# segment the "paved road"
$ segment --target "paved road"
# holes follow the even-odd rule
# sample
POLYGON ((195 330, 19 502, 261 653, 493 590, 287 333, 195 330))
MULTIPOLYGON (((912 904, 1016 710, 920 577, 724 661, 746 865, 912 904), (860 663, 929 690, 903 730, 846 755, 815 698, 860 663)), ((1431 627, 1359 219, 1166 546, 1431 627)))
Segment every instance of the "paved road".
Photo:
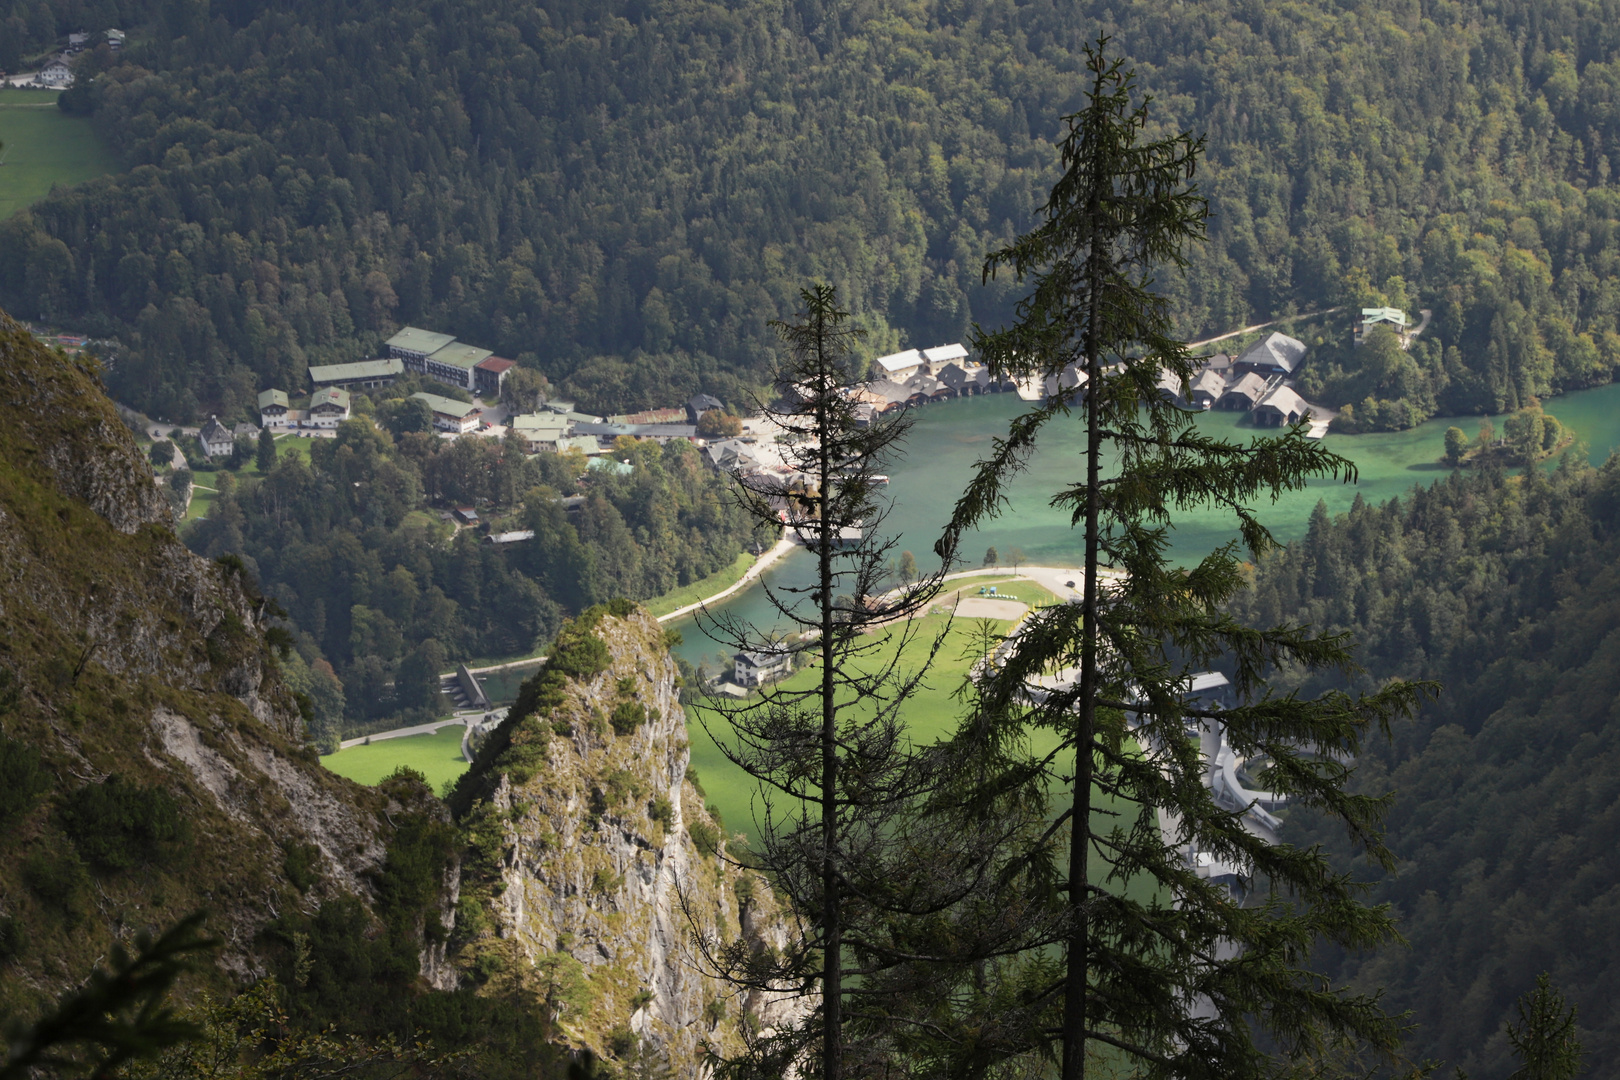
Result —
POLYGON ((785 531, 783 538, 755 562, 736 583, 722 591, 658 617, 657 622, 668 622, 699 610, 727 598, 757 580, 762 573, 798 545, 785 531))
POLYGON ((438 720, 430 723, 386 731, 356 738, 342 741, 339 746, 344 749, 377 741, 434 733, 447 726, 467 725, 470 719, 481 719, 484 714, 481 710, 471 714, 459 714, 451 718, 438 720))

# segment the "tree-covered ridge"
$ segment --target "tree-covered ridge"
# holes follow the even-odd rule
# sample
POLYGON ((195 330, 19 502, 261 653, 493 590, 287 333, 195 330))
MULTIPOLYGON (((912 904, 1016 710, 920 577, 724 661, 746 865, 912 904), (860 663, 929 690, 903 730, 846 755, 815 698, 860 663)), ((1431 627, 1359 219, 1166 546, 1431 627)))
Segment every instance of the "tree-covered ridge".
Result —
POLYGON ((286 454, 263 481, 247 481, 217 498, 208 517, 194 524, 186 537, 193 548, 207 555, 237 554, 300 629, 300 654, 308 669, 294 674, 315 708, 317 742, 334 742, 345 715, 350 723, 438 709, 439 674, 464 657, 523 654, 550 639, 565 616, 614 597, 647 598, 691 583, 732 562, 753 531, 688 442, 637 443, 620 454, 632 463, 630 471, 588 470, 579 455, 524 455, 518 443, 469 438, 449 442, 421 433, 402 434, 396 441, 364 419, 345 423, 336 439, 312 441, 312 461, 286 454), (532 539, 496 545, 472 529, 456 530, 428 507, 476 503, 505 528, 534 531, 532 539), (579 493, 579 506, 566 510, 560 499, 579 493))
MULTIPOLYGON (((776 348, 765 323, 787 313, 804 279, 836 282, 880 350, 962 337, 970 321, 1006 322, 1011 282, 979 283, 982 256, 1026 226, 1054 169, 1055 118, 1076 105, 1078 47, 1101 31, 1114 34, 1158 100, 1164 129, 1208 130, 1212 236, 1173 291, 1181 329, 1194 336, 1288 310, 1377 301, 1435 309, 1435 324, 1411 353, 1369 364, 1347 351, 1313 360, 1306 389, 1391 427, 1434 412, 1513 408, 1532 396, 1608 379, 1620 356, 1615 268, 1620 208, 1606 185, 1619 126, 1620 16, 1613 1, 1384 3, 1343 10, 1327 3, 875 3, 835 10, 811 0, 788 4, 634 0, 611 4, 297 3, 174 3, 100 83, 100 123, 134 168, 55 197, 5 225, 0 297, 22 311, 123 332, 129 347, 114 381, 133 401, 177 413, 202 401, 232 411, 260 384, 298 385, 304 363, 357 358, 401 322, 429 324, 539 365, 573 394, 603 410, 679 399, 701 385, 731 400, 776 348)), ((1329 337, 1348 336, 1344 313, 1329 337)))
MULTIPOLYGON (((1580 1037, 1594 1061, 1612 1061, 1620 1047, 1620 1022, 1610 1006, 1617 978, 1614 910, 1620 901, 1620 863, 1616 811, 1620 797, 1620 669, 1615 658, 1620 605, 1620 458, 1598 470, 1566 464, 1519 479, 1492 472, 1450 479, 1379 507, 1360 505, 1336 520, 1319 510, 1307 535, 1261 568, 1245 614, 1255 621, 1287 616, 1323 629, 1347 629, 1360 644, 1358 657, 1373 678, 1439 679, 1445 687, 1439 698, 1359 762, 1365 791, 1395 790, 1387 837, 1403 865, 1373 893, 1395 905, 1410 946, 1366 956, 1330 956, 1331 973, 1364 988, 1385 987, 1392 1011, 1413 1010, 1412 1056, 1441 1058, 1487 1080, 1507 1076, 1510 1055, 1502 1025, 1513 1016, 1513 1002, 1546 970, 1580 1008, 1580 1037)), ((1343 846, 1337 831, 1297 818, 1298 841, 1343 846)))

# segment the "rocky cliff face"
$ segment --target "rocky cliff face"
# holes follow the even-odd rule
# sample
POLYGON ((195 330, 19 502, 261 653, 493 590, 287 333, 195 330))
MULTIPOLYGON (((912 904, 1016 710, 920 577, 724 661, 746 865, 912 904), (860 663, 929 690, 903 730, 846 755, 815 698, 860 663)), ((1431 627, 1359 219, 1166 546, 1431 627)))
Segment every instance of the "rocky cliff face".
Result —
POLYGON ((532 693, 480 761, 482 794, 464 817, 474 838, 487 829, 486 877, 469 891, 494 917, 492 934, 515 962, 538 972, 561 1029, 574 1043, 622 1059, 642 1040, 667 1059, 677 1076, 699 1075, 704 1045, 735 1048, 735 1025, 746 1011, 765 1024, 782 1005, 743 999, 709 975, 693 943, 693 934, 728 943, 743 935, 760 948, 782 947, 784 924, 765 883, 728 865, 717 853, 718 830, 687 774, 688 746, 675 669, 656 621, 640 610, 585 620, 585 631, 605 646, 605 664, 532 693), (570 998, 564 983, 571 972, 581 977, 570 998))
POLYGON ((36 344, 17 324, 0 314, 0 676, 16 693, 0 705, 0 726, 17 753, 38 753, 45 787, 14 810, 0 841, 0 917, 26 929, 26 941, 0 959, 0 998, 16 1001, 60 985, 68 973, 82 973, 109 941, 207 906, 214 931, 226 939, 225 965, 243 974, 257 969, 254 939, 263 925, 291 906, 309 910, 328 897, 346 893, 368 897, 389 836, 387 797, 329 774, 303 744, 301 716, 278 676, 263 637, 263 605, 237 567, 196 558, 173 534, 169 509, 135 443, 88 367, 36 344), (100 865, 64 817, 64 806, 112 776, 170 799, 188 839, 173 849, 123 867, 100 865))

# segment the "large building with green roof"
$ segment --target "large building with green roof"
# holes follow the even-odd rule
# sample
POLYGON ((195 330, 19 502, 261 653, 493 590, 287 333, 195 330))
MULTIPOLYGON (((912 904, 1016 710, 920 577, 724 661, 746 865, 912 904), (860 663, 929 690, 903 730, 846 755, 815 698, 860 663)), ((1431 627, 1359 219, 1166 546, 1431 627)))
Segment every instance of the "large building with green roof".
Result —
POLYGON ((490 350, 459 342, 451 336, 407 326, 386 341, 389 358, 401 361, 405 370, 428 376, 446 384, 491 397, 499 394, 506 373, 514 363, 496 356, 490 350))
POLYGON ((390 385, 404 372, 404 362, 396 356, 350 363, 310 366, 309 373, 313 388, 317 390, 332 387, 351 389, 371 389, 390 385))

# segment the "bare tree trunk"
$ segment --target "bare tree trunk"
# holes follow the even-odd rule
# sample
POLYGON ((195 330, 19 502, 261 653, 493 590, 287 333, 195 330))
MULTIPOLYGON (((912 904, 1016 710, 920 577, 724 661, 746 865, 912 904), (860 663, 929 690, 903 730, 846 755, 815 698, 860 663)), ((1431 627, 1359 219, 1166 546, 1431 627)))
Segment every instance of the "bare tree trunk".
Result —
MULTIPOLYGON (((830 438, 822 437, 818 449, 818 583, 820 591, 821 641, 821 811, 823 912, 825 943, 823 966, 823 1080, 840 1080, 842 1062, 841 1027, 842 932, 836 848, 838 841, 837 773, 838 757, 835 694, 833 619, 833 543, 830 486, 833 481, 830 438)), ((828 431, 827 358, 821 342, 826 335, 817 333, 817 369, 823 380, 823 392, 818 395, 817 416, 818 431, 828 431)), ((824 317, 818 312, 816 317, 819 325, 824 317)))

